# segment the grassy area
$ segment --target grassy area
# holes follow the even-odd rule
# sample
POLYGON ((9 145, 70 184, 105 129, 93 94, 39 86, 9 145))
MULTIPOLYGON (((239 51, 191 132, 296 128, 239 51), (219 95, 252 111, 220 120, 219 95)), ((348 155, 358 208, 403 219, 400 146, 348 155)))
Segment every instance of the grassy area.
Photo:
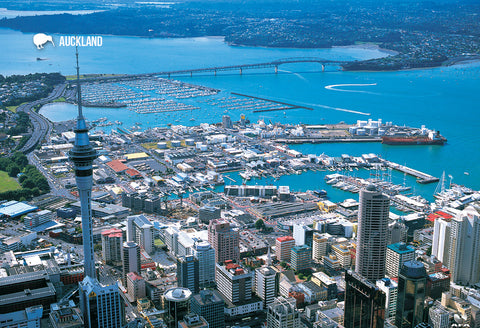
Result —
POLYGON ((154 241, 154 245, 157 247, 162 247, 166 245, 159 239, 155 239, 154 241))
POLYGON ((21 105, 26 104, 26 102, 23 103, 19 105, 11 106, 7 106, 6 109, 14 113, 16 113, 17 108, 21 105))
POLYGON ((52 101, 55 102, 65 102, 66 101, 65 97, 62 97, 58 98, 52 101))
POLYGON ((148 143, 143 143, 142 146, 143 147, 147 149, 158 149, 157 144, 156 142, 152 142, 148 143))
POLYGON ((21 187, 16 180, 10 177, 9 177, 7 173, 3 171, 0 171, 0 192, 2 192, 21 189, 21 187))

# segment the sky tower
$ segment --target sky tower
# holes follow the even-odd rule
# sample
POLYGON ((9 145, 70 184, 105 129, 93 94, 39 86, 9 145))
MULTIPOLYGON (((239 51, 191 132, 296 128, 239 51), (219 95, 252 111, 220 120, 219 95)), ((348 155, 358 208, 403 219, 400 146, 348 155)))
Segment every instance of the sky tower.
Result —
POLYGON ((91 207, 92 177, 92 163, 97 157, 97 153, 90 143, 88 134, 88 130, 82 110, 81 91, 79 76, 78 49, 76 51, 77 93, 78 114, 75 131, 75 139, 74 146, 69 153, 69 157, 74 165, 76 181, 78 189, 81 205, 81 211, 83 240, 85 276, 89 276, 93 279, 96 279, 92 230, 92 212, 91 207))

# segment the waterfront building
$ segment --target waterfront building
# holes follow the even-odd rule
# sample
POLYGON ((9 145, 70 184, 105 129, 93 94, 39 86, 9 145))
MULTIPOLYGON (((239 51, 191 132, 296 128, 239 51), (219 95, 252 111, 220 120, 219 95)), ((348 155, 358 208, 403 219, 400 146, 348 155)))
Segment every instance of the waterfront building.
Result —
POLYGON ((389 206, 390 202, 389 197, 381 192, 373 185, 370 185, 360 191, 359 209, 358 218, 358 228, 355 271, 365 278, 374 282, 384 277, 388 228, 389 206))
POLYGON ((128 242, 124 242, 123 247, 123 281, 126 286, 127 279, 127 273, 134 272, 140 274, 141 270, 140 247, 134 242, 130 241, 128 242))
POLYGON ((201 290, 199 294, 196 294, 192 296, 190 305, 191 311, 205 318, 208 323, 210 328, 225 328, 225 322, 224 307, 225 303, 217 291, 213 290, 201 290))
POLYGON ((87 276, 79 285, 80 308, 83 315, 83 320, 86 328, 96 328, 100 327, 105 328, 120 328, 125 326, 125 315, 124 302, 120 295, 120 292, 117 284, 106 286, 100 284, 97 280, 87 276))
POLYGON ((101 233, 102 247, 102 259, 105 263, 110 264, 117 265, 122 262, 122 253, 123 237, 122 230, 116 228, 112 228, 101 233))
POLYGON ((192 255, 188 255, 177 259, 177 283, 178 287, 188 288, 191 292, 195 294, 199 292, 199 260, 192 255))
POLYGON ((163 307, 165 311, 164 318, 168 328, 177 328, 177 323, 182 320, 183 320, 184 316, 190 312, 190 301, 192 294, 190 290, 186 288, 178 287, 174 287, 166 291, 163 296, 163 307))
POLYGON ((398 277, 399 272, 401 267, 404 262, 416 259, 415 258, 415 248, 402 242, 394 244, 387 246, 386 257, 386 274, 390 277, 398 277))
POLYGON ((90 143, 86 121, 83 115, 81 92, 81 88, 79 78, 78 53, 76 53, 77 63, 77 99, 78 113, 75 130, 75 137, 74 146, 69 153, 69 159, 74 163, 75 177, 79 195, 81 207, 82 229, 85 276, 95 279, 96 277, 92 228, 92 218, 91 197, 93 181, 92 175, 93 173, 93 161, 98 157, 96 151, 90 143))
POLYGON ((226 129, 231 129, 233 128, 233 124, 229 115, 223 115, 222 120, 222 127, 226 129))
POLYGON ((365 327, 378 328, 383 328, 385 319, 385 294, 375 285, 368 280, 357 273, 349 270, 345 275, 345 285, 346 283, 345 297, 344 324, 345 328, 361 328, 365 327))
POLYGON ((218 291, 230 302, 233 304, 251 300, 252 296, 252 288, 254 276, 253 273, 248 271, 240 265, 231 261, 226 261, 224 265, 217 263, 216 266, 216 279, 218 291))
POLYGON ((262 299, 264 308, 267 308, 268 305, 272 303, 274 299, 277 295, 279 274, 273 267, 262 267, 255 270, 255 293, 262 299))
POLYGON ((385 303, 385 308, 386 310, 385 315, 385 319, 391 318, 395 318, 396 313, 397 301, 398 285, 395 281, 388 278, 382 278, 376 282, 376 286, 384 293, 386 298, 385 303))
POLYGON ((426 271, 423 264, 417 261, 407 261, 402 266, 398 279, 398 290, 397 307, 395 321, 395 325, 399 328, 413 328, 423 321, 424 311, 424 306, 426 287, 426 271))
POLYGON ((207 241, 202 241, 198 242, 195 242, 193 248, 193 255, 198 259, 199 269, 199 275, 198 280, 200 288, 212 286, 215 282, 215 267, 216 269, 215 260, 215 251, 207 241))
POLYGON ((295 239, 291 236, 285 236, 281 237, 276 238, 276 257, 278 261, 283 261, 290 262, 291 257, 291 248, 295 246, 295 239))
POLYGON ((303 246, 295 246, 291 248, 291 265, 292 269, 296 271, 300 271, 311 267, 311 262, 312 258, 311 253, 311 247, 310 247, 306 245, 301 245, 303 246))
POLYGON ((296 300, 293 298, 289 298, 279 297, 275 298, 274 302, 268 306, 267 317, 267 328, 298 328, 302 327, 300 318, 300 314, 296 308, 296 300))
POLYGON ((312 259, 319 262, 322 261, 323 257, 328 255, 331 246, 333 241, 334 241, 334 237, 331 235, 327 233, 320 233, 316 232, 313 234, 312 249, 312 259))
POLYGON ((238 261, 240 260, 239 242, 239 234, 238 230, 231 229, 229 222, 222 220, 213 220, 209 222, 208 231, 208 241, 212 246, 215 250, 215 259, 216 263, 222 263, 229 260, 238 261))
POLYGON ((153 253, 154 247, 154 228, 152 223, 143 215, 136 215, 127 217, 127 241, 132 241, 136 243, 149 254, 153 253))
POLYGON ((473 207, 469 206, 459 214, 453 218, 451 222, 450 249, 448 267, 451 271, 452 275, 452 282, 462 285, 474 285, 480 281, 480 216, 478 211, 473 207))

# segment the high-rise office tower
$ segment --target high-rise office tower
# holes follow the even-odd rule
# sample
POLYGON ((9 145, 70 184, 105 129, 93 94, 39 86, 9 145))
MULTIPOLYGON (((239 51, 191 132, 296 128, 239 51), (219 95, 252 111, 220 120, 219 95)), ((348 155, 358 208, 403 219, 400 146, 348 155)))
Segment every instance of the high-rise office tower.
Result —
POLYGON ((408 227, 404 223, 399 220, 395 220, 395 221, 390 223, 388 226, 388 231, 387 244, 392 244, 400 242, 406 242, 407 240, 408 227))
POLYGON ((395 321, 396 328, 413 328, 423 321, 426 284, 426 271, 423 263, 416 261, 408 261, 403 264, 399 275, 398 286, 397 307, 395 321))
POLYGON ((469 206, 458 215, 452 219, 451 224, 449 262, 447 266, 452 271, 452 281, 457 284, 464 285, 474 285, 480 281, 480 213, 473 207, 469 206))
POLYGON ((311 267, 312 259, 312 252, 311 247, 310 247, 306 245, 301 245, 303 246, 296 246, 291 248, 291 265, 292 269, 296 271, 300 271, 311 267))
POLYGON ((291 256, 291 248, 295 246, 295 239, 291 236, 281 236, 283 237, 278 237, 276 240, 276 256, 278 261, 285 261, 290 262, 291 256))
POLYGON ((177 284, 179 287, 188 288, 191 292, 195 294, 199 292, 199 260, 192 255, 187 256, 178 258, 177 261, 177 284))
POLYGON ((239 261, 240 257, 239 246, 239 232, 231 228, 229 222, 222 220, 213 220, 209 222, 208 231, 208 240, 210 244, 215 250, 215 261, 218 263, 222 263, 228 260, 239 261))
POLYGON ((349 270, 345 275, 345 284, 346 282, 345 297, 344 324, 344 328, 362 328, 366 327, 375 328, 383 328, 385 319, 385 294, 375 285, 357 273, 349 270))
POLYGON ((289 298, 279 297, 274 300, 274 302, 268 306, 267 315, 267 328, 299 328, 302 326, 300 318, 300 314, 296 308, 296 300, 293 298, 289 298))
POLYGON ((190 305, 191 311, 198 314, 205 318, 208 323, 210 328, 225 328, 225 322, 224 307, 225 303, 217 291, 207 290, 201 290, 199 294, 196 294, 192 296, 190 305))
POLYGON ((195 242, 193 248, 193 255, 198 259, 199 265, 199 284, 200 288, 212 286, 215 282, 215 270, 216 266, 215 261, 215 251, 207 241, 201 241, 199 242, 195 242))
POLYGON ((262 300, 265 308, 274 301, 274 299, 277 295, 278 285, 279 281, 279 273, 271 267, 262 267, 255 270, 255 292, 262 300))
POLYGON ((334 240, 333 236, 327 233, 320 233, 316 232, 313 234, 312 249, 312 258, 316 261, 322 261, 323 257, 328 255, 328 253, 330 250, 331 245, 334 240))
POLYGON ((451 219, 443 218, 436 218, 434 224, 434 230, 432 244, 432 254, 440 261, 444 264, 448 266, 449 260, 451 235, 451 219))
POLYGON ((117 265, 117 264, 121 263, 122 259, 122 255, 123 235, 121 230, 117 228, 112 228, 101 233, 102 247, 102 258, 105 263, 117 265))
POLYGON ((393 244, 387 246, 386 259, 386 274, 391 277, 398 277, 400 269, 404 262, 410 261, 415 259, 415 248, 402 242, 393 244))
POLYGON ((252 299, 253 272, 249 272, 238 264, 228 261, 223 265, 216 263, 216 279, 218 291, 230 302, 235 303, 247 301, 252 299))
POLYGON ((388 197, 382 193, 373 185, 370 185, 360 191, 358 219, 358 228, 356 258, 356 266, 355 271, 365 278, 374 282, 384 277, 385 271, 385 264, 388 229, 389 205, 390 201, 388 197))
POLYGON ((77 64, 77 92, 78 114, 75 131, 75 138, 74 147, 70 150, 69 155, 70 160, 74 163, 76 182, 80 199, 81 207, 82 232, 84 256, 84 266, 85 276, 96 278, 93 242, 92 225, 92 220, 91 197, 93 180, 92 176, 93 170, 93 162, 97 157, 97 153, 90 143, 88 133, 87 125, 82 110, 81 87, 79 77, 78 50, 76 54, 77 64))
POLYGON ((163 296, 163 306, 166 311, 164 315, 165 322, 169 328, 176 328, 179 321, 183 319, 186 314, 190 312, 190 301, 192 294, 190 290, 186 288, 176 287, 167 290, 163 296))
POLYGON ((152 223, 143 215, 135 215, 127 217, 127 241, 134 241, 149 254, 153 252, 154 248, 154 228, 152 223))
POLYGON ((386 298, 386 302, 385 304, 386 308, 385 319, 390 318, 394 318, 396 314, 397 300, 398 285, 395 281, 388 278, 383 278, 376 282, 376 286, 380 288, 381 291, 385 294, 386 298))
POLYGON ((126 279, 128 272, 134 272, 140 274, 141 270, 140 247, 134 242, 130 241, 128 242, 124 242, 123 247, 123 280, 126 287, 126 279))
POLYGON ((122 328, 125 324, 125 316, 124 303, 122 299, 117 285, 103 286, 95 279, 88 276, 79 284, 80 307, 82 310, 85 327, 90 328, 96 328, 100 327, 105 328, 122 328))

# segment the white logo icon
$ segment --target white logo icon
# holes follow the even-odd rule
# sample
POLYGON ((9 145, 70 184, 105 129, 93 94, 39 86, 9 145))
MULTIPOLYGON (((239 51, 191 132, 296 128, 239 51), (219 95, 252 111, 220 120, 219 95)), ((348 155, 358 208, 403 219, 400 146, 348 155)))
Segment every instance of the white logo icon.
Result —
POLYGON ((51 42, 53 46, 55 46, 53 41, 52 36, 49 36, 43 33, 39 33, 33 36, 33 43, 36 45, 37 49, 41 49, 45 48, 42 46, 44 45, 48 42, 51 42))

